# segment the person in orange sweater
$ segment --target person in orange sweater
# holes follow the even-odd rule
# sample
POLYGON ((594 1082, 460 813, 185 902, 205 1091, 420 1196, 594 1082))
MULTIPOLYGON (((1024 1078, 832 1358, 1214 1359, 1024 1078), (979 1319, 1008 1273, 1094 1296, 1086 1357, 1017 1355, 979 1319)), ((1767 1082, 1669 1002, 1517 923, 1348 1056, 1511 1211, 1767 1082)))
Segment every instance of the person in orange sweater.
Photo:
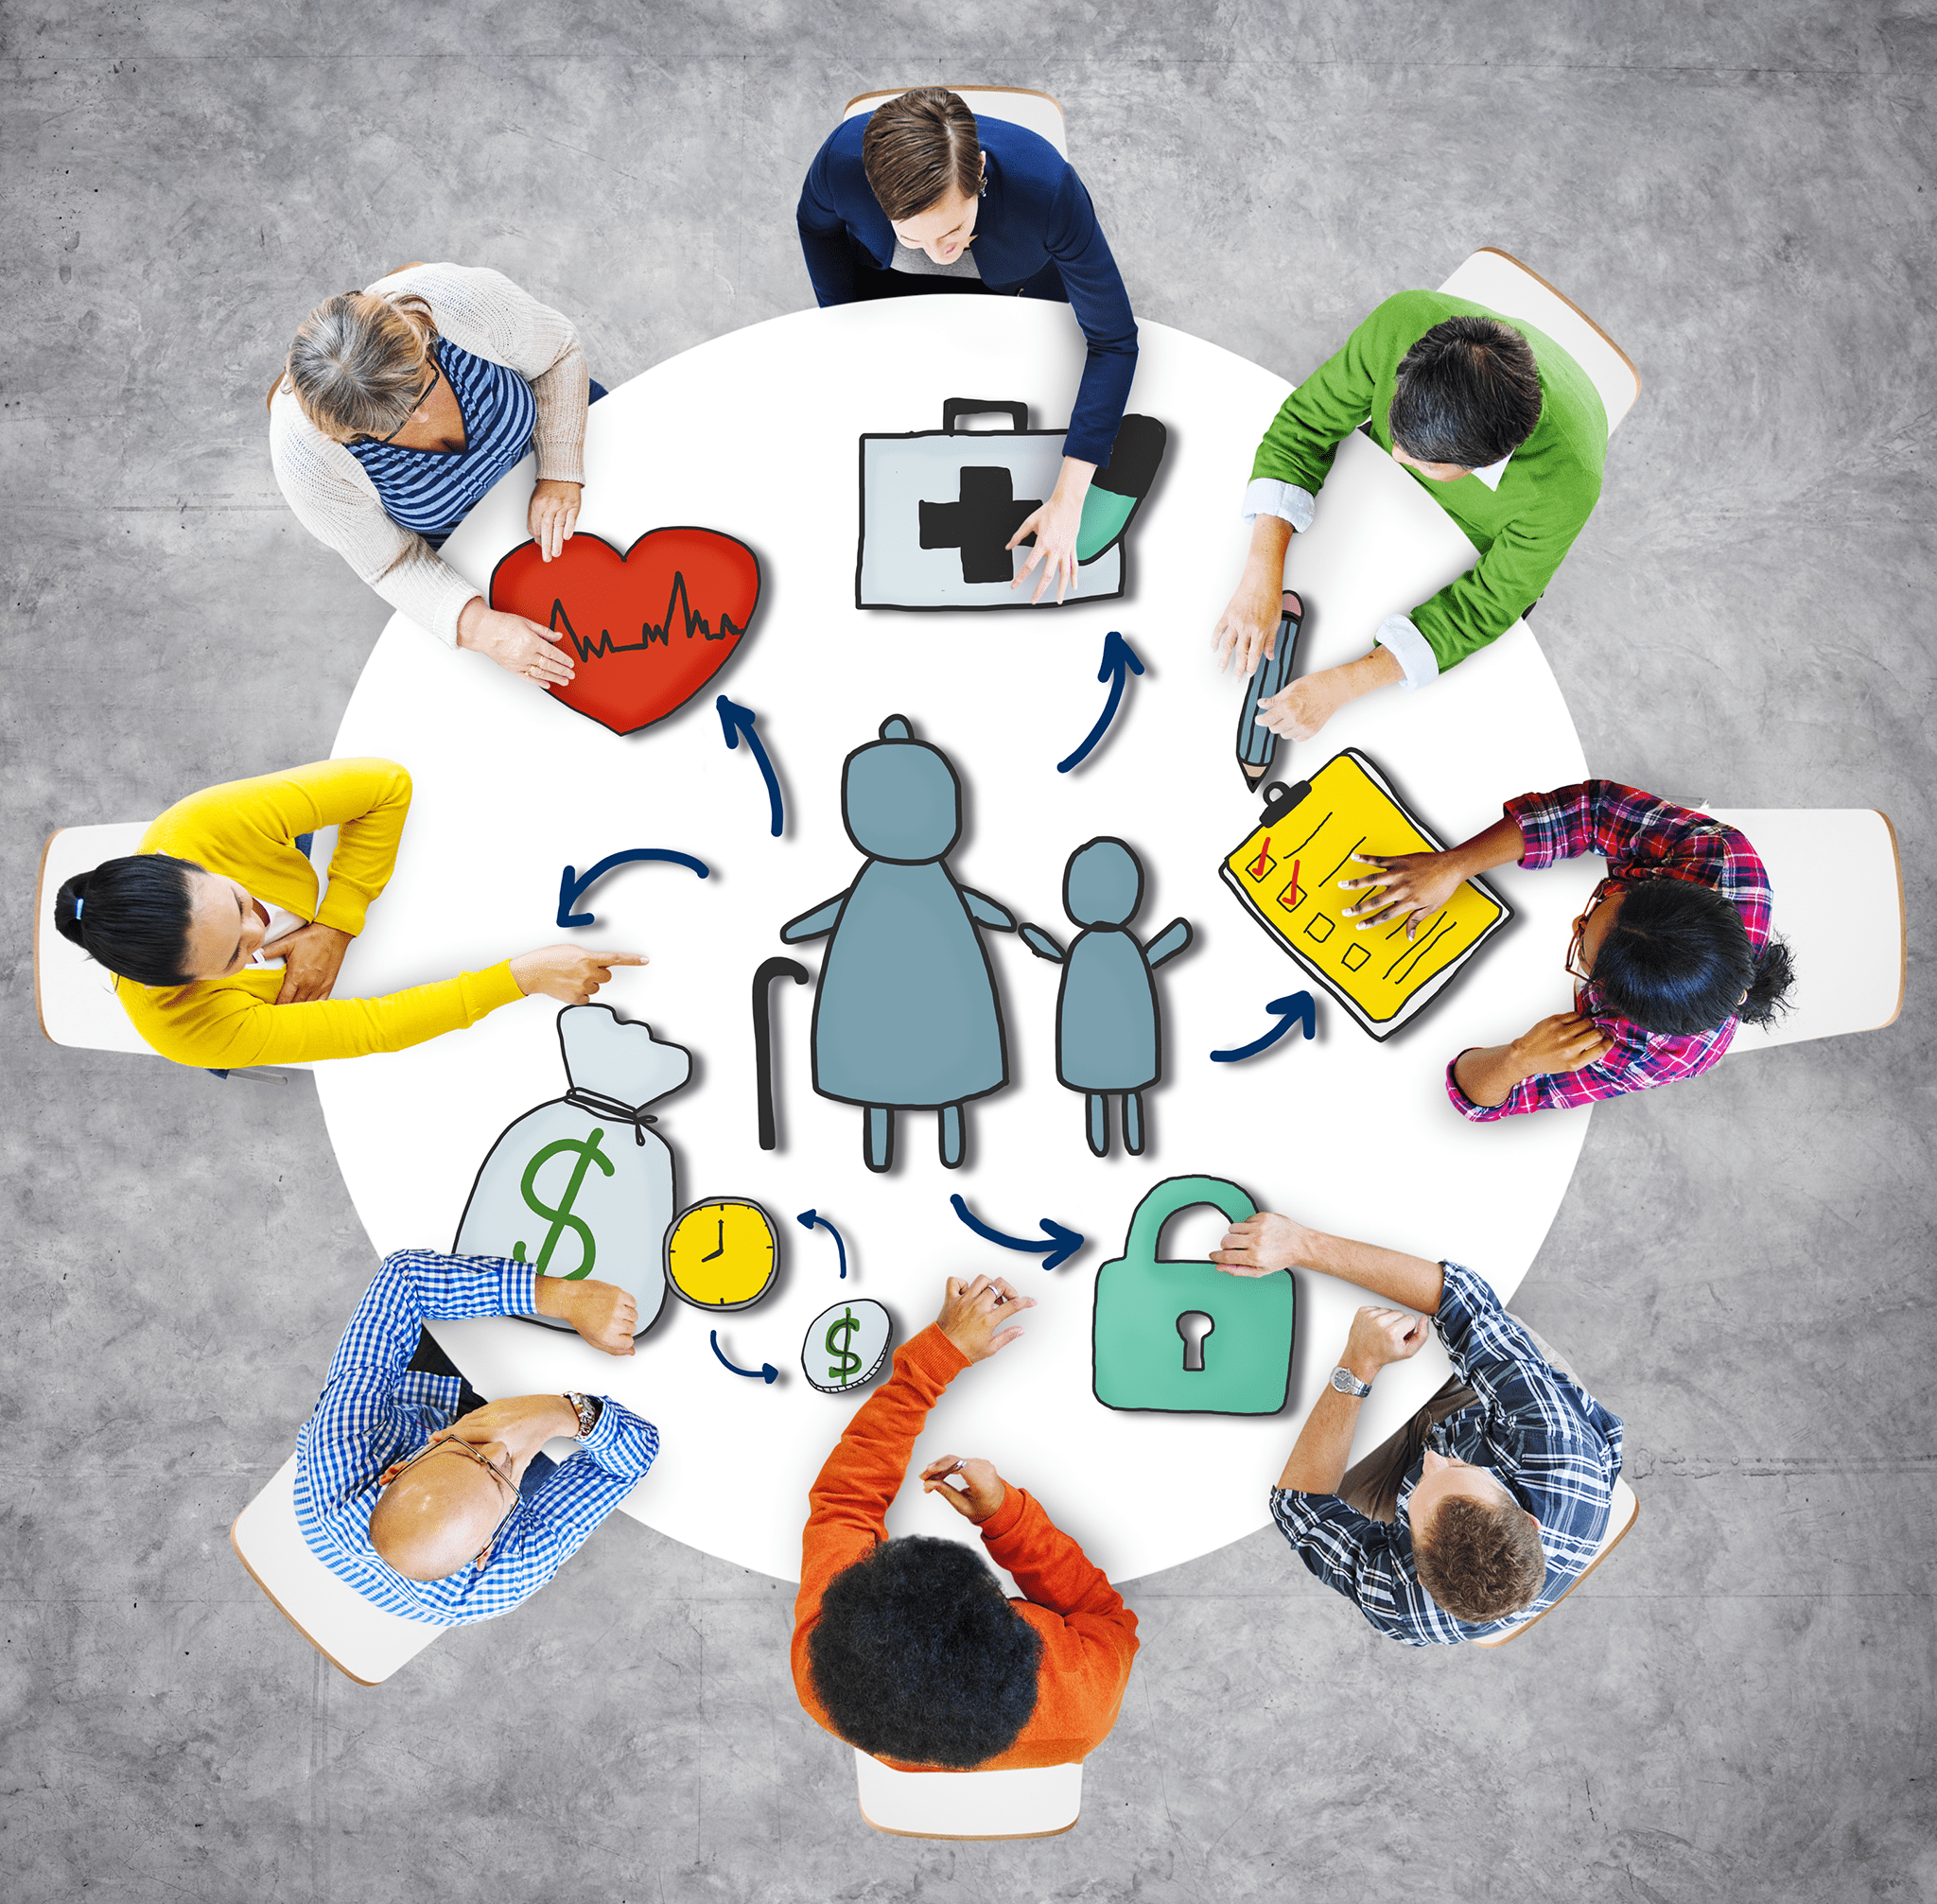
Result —
POLYGON ((791 1656, 796 1690, 805 1710, 828 1731, 899 1771, 1007 1769, 1060 1765, 1086 1758, 1114 1725, 1138 1646, 1136 1616, 1074 1541, 1058 1529, 1033 1497, 1002 1478, 988 1460, 944 1456, 921 1470, 921 1484, 979 1528, 989 1558, 1008 1571, 1027 1597, 1009 1600, 982 1559, 958 1542, 924 1536, 887 1537, 884 1514, 903 1483, 914 1441, 950 1380, 1021 1336, 1011 1319, 1035 1303, 997 1278, 949 1279, 939 1318, 896 1353, 892 1377, 858 1412, 811 1487, 791 1656))

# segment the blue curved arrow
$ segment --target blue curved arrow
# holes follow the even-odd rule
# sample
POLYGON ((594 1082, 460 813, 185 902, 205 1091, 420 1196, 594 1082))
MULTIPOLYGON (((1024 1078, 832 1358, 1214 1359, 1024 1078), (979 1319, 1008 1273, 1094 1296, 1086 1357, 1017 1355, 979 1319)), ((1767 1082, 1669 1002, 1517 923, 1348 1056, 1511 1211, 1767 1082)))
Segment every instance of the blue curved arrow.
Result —
POLYGON ((1238 1062, 1259 1055, 1283 1038, 1295 1023, 1300 1023, 1307 1041, 1316 1036, 1316 1005, 1310 991, 1301 991, 1268 1002, 1265 1009, 1278 1017, 1278 1022, 1261 1037, 1241 1047, 1210 1053, 1211 1061, 1224 1063, 1238 1062))
POLYGON ((713 1352, 722 1364, 737 1375, 759 1379, 770 1385, 777 1379, 778 1370, 772 1365, 763 1363, 758 1371, 739 1368, 730 1361, 721 1350, 718 1342, 717 1330, 708 1332, 713 1352))
POLYGON ((572 910, 584 893, 600 879, 621 865, 637 861, 669 861, 689 868, 702 879, 709 877, 709 867, 697 858, 672 849, 638 848, 617 852, 602 860, 581 877, 570 864, 563 869, 556 923, 561 929, 594 924, 594 915, 572 910))
POLYGON ((845 1281, 847 1273, 845 1244, 839 1231, 831 1222, 818 1214, 817 1210, 811 1208, 797 1214, 796 1221, 811 1231, 816 1224, 827 1229, 835 1240, 839 1253, 839 1277, 845 1281))
POLYGON ((1068 773, 1087 759, 1100 742, 1115 717, 1124 695, 1128 673, 1143 674, 1145 667, 1120 632, 1112 631, 1105 638, 1097 680, 1110 682, 1108 696, 1100 717, 1076 750, 1056 764, 1057 773, 1068 773))
POLYGON ((1008 1249, 1027 1252, 1047 1252, 1042 1266, 1046 1271, 1055 1269, 1079 1250, 1085 1243, 1084 1236, 1048 1218, 1038 1220, 1049 1240, 1040 1242, 1012 1237, 983 1223, 971 1214, 961 1195, 954 1194, 950 1200, 959 1218, 980 1237, 1008 1249))
POLYGON ((716 709, 720 717, 725 742, 729 749, 737 749, 742 737, 754 757, 764 780, 770 802, 770 832, 775 837, 780 836, 783 829, 783 805, 777 778, 765 749, 755 729, 757 716, 753 710, 733 702, 724 693, 716 697, 716 709))

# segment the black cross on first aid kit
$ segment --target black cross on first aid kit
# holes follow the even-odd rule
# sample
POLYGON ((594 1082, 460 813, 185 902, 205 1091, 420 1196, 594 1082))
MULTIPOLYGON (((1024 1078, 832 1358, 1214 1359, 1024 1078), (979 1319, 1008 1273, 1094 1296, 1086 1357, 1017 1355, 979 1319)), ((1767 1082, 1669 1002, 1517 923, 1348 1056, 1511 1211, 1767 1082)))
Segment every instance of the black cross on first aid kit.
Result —
MULTIPOLYGON (((861 608, 932 610, 1030 607, 1037 574, 1021 588, 1011 587, 1036 540, 1033 533, 1012 550, 1009 545, 1024 523, 1052 497, 1062 468, 1065 430, 1031 428, 1025 403, 954 397, 945 401, 940 429, 861 436, 859 533, 855 603, 861 608), (1007 429, 965 428, 964 419, 1006 415, 1007 429)), ((1108 462, 1097 470, 1085 501, 1078 535, 1076 583, 1065 591, 1064 602, 1115 599, 1126 592, 1126 537, 1153 484, 1167 436, 1163 424, 1146 416, 1124 417, 1108 462)), ((1056 606, 1054 585, 1036 606, 1056 606)))

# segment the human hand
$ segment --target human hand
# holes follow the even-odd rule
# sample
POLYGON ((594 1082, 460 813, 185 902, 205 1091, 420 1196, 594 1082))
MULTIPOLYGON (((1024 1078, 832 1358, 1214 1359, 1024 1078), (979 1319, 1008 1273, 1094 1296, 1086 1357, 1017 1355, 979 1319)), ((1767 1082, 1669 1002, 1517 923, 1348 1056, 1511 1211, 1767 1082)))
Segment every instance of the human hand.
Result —
POLYGON ((574 1280, 540 1275, 535 1280, 535 1300, 539 1314, 567 1322, 589 1345, 615 1356, 630 1356, 636 1353, 635 1336, 637 1330, 637 1308, 633 1295, 616 1284, 594 1280, 574 1280))
POLYGON ((1299 1265, 1309 1265, 1316 1252, 1312 1243, 1316 1233, 1291 1218, 1277 1214, 1262 1213, 1232 1226, 1209 1260, 1226 1272, 1253 1278, 1299 1265))
POLYGON ((1546 1017, 1510 1043, 1509 1051, 1522 1078, 1579 1070, 1597 1061, 1614 1049, 1616 1040, 1603 1033, 1592 1018, 1577 1012, 1546 1017))
MULTIPOLYGON (((515 1396, 487 1404, 430 1435, 428 1447, 455 1439, 481 1453, 501 1475, 506 1464, 515 1469, 556 1435, 577 1435, 577 1413, 561 1394, 515 1396)), ((407 1463, 401 1461, 393 1464, 380 1475, 378 1486, 387 1486, 407 1463)))
POLYGON ((1007 1282, 984 1275, 969 1279, 947 1278, 944 1301, 936 1323, 954 1346, 971 1363, 986 1359, 1021 1335, 1020 1328, 1008 1326, 1013 1318, 1036 1303, 1035 1299, 1018 1296, 1007 1282))
POLYGON ((1248 676, 1263 660, 1274 655, 1279 625, 1288 600, 1283 588, 1283 561, 1278 562, 1275 574, 1270 565, 1255 555, 1248 561, 1236 589, 1213 631, 1212 644, 1219 671, 1234 666, 1239 676, 1248 676))
POLYGON ((459 616, 457 646, 483 654, 503 668, 544 688, 567 685, 576 671, 568 655, 560 645, 560 635, 523 616, 490 609, 480 595, 472 597, 459 616))
POLYGON ((561 554, 564 543, 571 538, 580 510, 582 484, 571 481, 547 479, 536 481, 528 510, 528 531, 538 545, 542 561, 548 562, 561 554))
POLYGON ((1049 500, 1024 519, 1005 546, 1013 551, 1032 533, 1036 539, 1011 586, 1012 590, 1022 586, 1039 563, 1041 571, 1030 597, 1032 604, 1040 601, 1052 580, 1056 581, 1056 603, 1062 603, 1067 590, 1076 585, 1076 541, 1081 520, 1083 491, 1059 480, 1049 500))
POLYGON ((1429 1330, 1426 1319, 1408 1311, 1370 1304, 1360 1308, 1353 1318, 1341 1363, 1361 1381, 1370 1383, 1380 1367, 1413 1356, 1424 1343, 1429 1330))
POLYGON ((1259 701, 1257 721, 1283 738, 1298 742, 1313 739, 1337 710, 1360 693, 1345 666, 1297 678, 1276 694, 1259 701))
POLYGON ((559 943, 530 951, 510 960, 512 974, 525 996, 540 993, 567 1004, 585 1004, 612 977, 612 967, 650 963, 645 956, 627 953, 595 953, 574 944, 559 943))
POLYGON ((1420 924, 1445 904, 1463 882, 1457 862, 1451 853, 1430 851, 1390 856, 1352 854, 1353 863, 1377 868, 1371 874, 1337 881, 1338 886, 1347 890, 1372 889, 1366 898, 1344 909, 1341 916, 1357 921, 1357 930, 1364 931, 1391 919, 1405 917, 1408 940, 1414 938, 1420 924))
POLYGON ((285 962, 285 977, 275 1003, 279 1004, 324 1000, 329 998, 353 935, 337 928, 311 922, 262 946, 261 952, 265 958, 282 957, 285 962))
POLYGON ((991 1517, 1003 1506, 1007 1487, 990 1461, 983 1459, 946 1456, 931 1463, 920 1472, 923 1492, 940 1494, 959 1514, 978 1525, 991 1517), (949 1477, 959 1475, 964 1484, 959 1488, 951 1484, 949 1477))

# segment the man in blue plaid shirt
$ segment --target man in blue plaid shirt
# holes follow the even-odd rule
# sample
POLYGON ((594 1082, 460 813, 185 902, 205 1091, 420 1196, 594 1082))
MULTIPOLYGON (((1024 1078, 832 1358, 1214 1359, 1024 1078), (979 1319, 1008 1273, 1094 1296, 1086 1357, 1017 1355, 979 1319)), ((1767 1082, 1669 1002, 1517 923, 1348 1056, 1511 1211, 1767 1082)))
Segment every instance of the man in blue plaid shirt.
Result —
POLYGON ((422 1327, 427 1319, 539 1314, 565 1321, 593 1346, 617 1356, 633 1354, 637 1308, 629 1293, 610 1284, 541 1277, 528 1262, 407 1250, 386 1257, 338 1349, 316 1409, 299 1436, 294 1491, 297 1520, 311 1549, 343 1581, 395 1615, 450 1626, 503 1615, 546 1582, 648 1470, 657 1451, 656 1430, 614 1400, 580 1394, 527 1395, 483 1404, 422 1327), (558 1435, 581 1444, 557 1464, 538 1451, 558 1435))
POLYGON ((1331 1382, 1313 1408, 1271 1495, 1272 1515, 1308 1570, 1355 1603, 1374 1629, 1409 1646, 1443 1645, 1493 1636, 1551 1607, 1592 1563, 1609 1524, 1611 1496, 1622 1464, 1623 1424, 1585 1391, 1554 1353, 1505 1311, 1487 1281, 1471 1270, 1314 1231, 1280 1214, 1261 1214, 1233 1227, 1212 1260, 1232 1273, 1257 1275, 1299 1266, 1334 1275, 1399 1305, 1360 1308, 1331 1382), (1349 1473, 1346 1469, 1361 1404, 1382 1366, 1412 1356, 1425 1341, 1430 1316, 1456 1373, 1406 1428, 1349 1473))

